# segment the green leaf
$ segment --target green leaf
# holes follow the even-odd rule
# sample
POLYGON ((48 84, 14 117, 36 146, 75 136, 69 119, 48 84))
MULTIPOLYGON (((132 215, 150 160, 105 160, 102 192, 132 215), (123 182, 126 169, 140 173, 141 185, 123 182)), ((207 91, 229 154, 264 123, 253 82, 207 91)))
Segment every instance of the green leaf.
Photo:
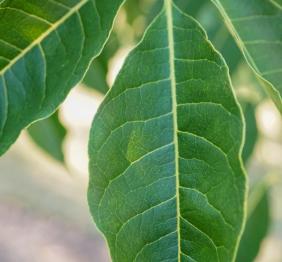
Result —
POLYGON ((232 91, 227 66, 219 53, 214 50, 204 31, 194 19, 185 14, 169 0, 165 0, 165 4, 161 12, 146 32, 142 41, 128 57, 114 85, 107 95, 94 119, 89 143, 90 175, 88 198, 90 209, 98 227, 107 238, 113 261, 208 261, 233 261, 244 217, 245 179, 239 155, 242 142, 243 125, 241 113, 232 91))
POLYGON ((255 105, 250 102, 243 102, 242 104, 245 120, 246 126, 245 131, 246 129, 245 138, 245 143, 243 149, 242 156, 244 163, 248 163, 247 162, 250 158, 254 150, 258 137, 258 132, 255 113, 256 108, 255 105))
POLYGON ((282 46, 282 8, 278 1, 262 0, 251 0, 247 1, 243 0, 212 0, 223 16, 227 25, 234 36, 248 63, 264 84, 266 90, 276 104, 277 108, 282 112, 282 54, 281 50, 282 46))
POLYGON ((108 69, 108 62, 111 57, 115 54, 118 49, 120 45, 118 38, 115 32, 113 30, 108 41, 99 57, 94 60, 90 66, 84 78, 82 83, 87 87, 95 90, 101 93, 101 94, 105 94, 109 89, 109 87, 106 80, 107 79, 108 69))
POLYGON ((39 0, 35 1, 5 0, 0 3, 0 155, 4 153, 17 138, 21 130, 33 121, 50 115, 64 99, 70 90, 83 76, 92 58, 98 54, 103 46, 111 29, 113 20, 122 0, 101 1, 97 0, 39 0))
MULTIPOLYGON (((229 67, 229 69, 232 75, 237 68, 242 59, 242 55, 235 42, 233 38, 224 24, 215 7, 211 2, 204 0, 196 0, 198 1, 190 0, 176 0, 177 5, 188 14, 192 16, 199 21, 206 31, 210 40, 217 49, 218 49, 225 59, 229 67)), ((157 1, 155 5, 156 6, 153 11, 156 13, 156 10, 160 10, 161 8, 162 1, 157 1)))
POLYGON ((83 80, 83 84, 87 87, 97 91, 102 94, 105 94, 109 89, 109 87, 106 80, 107 74, 108 69, 103 66, 99 59, 95 59, 90 66, 83 80))
POLYGON ((207 32, 208 35, 216 49, 218 49, 225 59, 228 65, 231 76, 237 70, 239 65, 242 60, 242 55, 232 36, 229 32, 218 13, 214 5, 210 2, 204 1, 205 4, 203 6, 199 11, 196 18, 202 25, 207 32))
POLYGON ((49 155, 53 158, 60 162, 64 163, 63 143, 66 135, 67 131, 60 121, 59 119, 58 112, 56 112, 50 117, 32 124, 28 129, 28 133, 34 142, 43 150, 49 155))
POLYGON ((253 262, 259 252, 262 241, 266 237, 270 223, 269 190, 269 184, 264 181, 256 185, 255 185, 250 194, 248 202, 248 216, 246 225, 240 244, 236 260, 238 262, 253 262))
POLYGON ((270 0, 271 2, 279 8, 282 9, 282 0, 270 0))
POLYGON ((175 2, 179 7, 180 8, 185 12, 190 15, 197 15, 200 11, 207 3, 207 1, 205 0, 200 0, 196 1, 192 0, 175 0, 175 2))
MULTIPOLYGON (((204 7, 207 2, 205 1, 207 0, 196 0, 198 1, 190 0, 174 0, 175 4, 184 12, 196 18, 201 9, 204 7)), ((162 8, 163 4, 163 1, 155 1, 155 3, 148 17, 149 17, 148 22, 151 22, 155 16, 159 13, 162 8)))

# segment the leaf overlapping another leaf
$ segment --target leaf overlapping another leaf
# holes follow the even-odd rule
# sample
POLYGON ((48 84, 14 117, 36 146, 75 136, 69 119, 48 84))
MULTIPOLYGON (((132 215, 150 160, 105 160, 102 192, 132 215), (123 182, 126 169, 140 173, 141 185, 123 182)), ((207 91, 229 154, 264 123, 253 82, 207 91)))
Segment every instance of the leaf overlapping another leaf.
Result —
POLYGON ((64 99, 69 91, 83 76, 92 58, 98 54, 106 41, 118 8, 122 4, 122 0, 101 1, 93 0, 39 0, 35 1, 5 0, 0 3, 0 155, 4 153, 16 139, 22 129, 34 121, 50 115, 64 99))
POLYGON ((213 49, 204 32, 197 22, 185 14, 170 0, 165 0, 164 8, 146 32, 142 41, 128 57, 113 87, 107 95, 94 120, 91 132, 89 148, 90 164, 90 178, 88 198, 91 211, 98 227, 107 238, 113 261, 208 261, 233 261, 243 223, 245 192, 245 177, 241 165, 240 154, 242 143, 243 126, 241 113, 231 88, 227 67, 221 56, 213 49))

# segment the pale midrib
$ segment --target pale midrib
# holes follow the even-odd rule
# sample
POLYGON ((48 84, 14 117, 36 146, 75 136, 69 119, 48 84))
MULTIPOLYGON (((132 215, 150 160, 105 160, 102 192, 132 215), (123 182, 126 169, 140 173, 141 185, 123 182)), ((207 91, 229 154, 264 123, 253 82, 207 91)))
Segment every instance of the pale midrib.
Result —
POLYGON ((34 47, 42 42, 48 35, 54 31, 83 6, 90 0, 81 0, 80 3, 71 8, 69 12, 68 12, 61 18, 56 22, 47 30, 43 33, 34 41, 24 49, 22 50, 20 54, 15 57, 15 58, 11 60, 9 64, 4 67, 0 72, 0 75, 4 75, 7 70, 8 70, 23 57, 34 47))
POLYGON ((179 178, 178 145, 178 141, 177 132, 178 128, 177 117, 177 106, 176 89, 175 66, 174 60, 175 56, 174 51, 174 42, 173 23, 172 4, 172 0, 165 0, 165 7, 167 19, 168 35, 169 57, 170 72, 171 86, 172 103, 173 117, 173 129, 174 135, 173 140, 175 147, 175 166, 176 188, 176 201, 177 215, 178 247, 178 261, 180 261, 181 248, 180 243, 181 243, 180 234, 180 215, 179 182, 179 178))

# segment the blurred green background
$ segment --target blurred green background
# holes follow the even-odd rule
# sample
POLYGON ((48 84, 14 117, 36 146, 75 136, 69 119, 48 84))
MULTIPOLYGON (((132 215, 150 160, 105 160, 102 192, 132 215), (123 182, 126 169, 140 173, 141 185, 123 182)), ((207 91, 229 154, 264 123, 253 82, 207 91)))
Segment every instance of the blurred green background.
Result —
MULTIPOLYGON (((114 29, 102 54, 93 62, 83 82, 74 89, 63 104, 54 115, 47 119, 36 123, 23 132, 20 138, 7 154, 0 158, 0 262, 53 262, 92 261, 103 262, 110 261, 106 244, 103 238, 96 229, 88 210, 86 195, 88 178, 87 169, 87 145, 89 131, 93 117, 105 94, 113 82, 128 53, 140 39, 146 27, 161 7, 161 1, 147 0, 128 0, 125 6, 121 9, 115 22, 114 29)), ((244 61, 241 54, 218 13, 208 0, 177 0, 178 4, 182 5, 188 13, 198 19, 206 30, 211 41, 223 55, 229 67, 234 89, 241 104, 246 118, 246 142, 243 152, 243 156, 248 174, 251 191, 249 201, 247 228, 240 249, 237 261, 242 262, 254 261, 259 262, 282 262, 282 212, 280 200, 282 196, 282 122, 281 117, 244 61)))

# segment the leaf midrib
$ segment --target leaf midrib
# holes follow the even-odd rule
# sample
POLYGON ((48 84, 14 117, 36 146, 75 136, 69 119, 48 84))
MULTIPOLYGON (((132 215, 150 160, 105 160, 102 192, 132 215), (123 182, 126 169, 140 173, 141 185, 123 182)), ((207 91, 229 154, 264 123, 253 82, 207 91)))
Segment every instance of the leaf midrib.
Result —
POLYGON ((178 155, 178 141, 177 132, 178 128, 177 117, 177 106, 176 89, 175 66, 174 40, 173 25, 173 20, 172 7, 173 5, 172 0, 165 0, 165 8, 167 19, 168 40, 169 54, 170 77, 171 83, 172 108, 173 118, 173 141, 175 149, 174 148, 175 154, 175 167, 176 189, 176 193, 177 223, 177 232, 178 257, 178 261, 180 261, 181 248, 180 245, 181 241, 180 236, 180 213, 179 190, 179 164, 178 160, 179 156, 178 155))
MULTIPOLYGON (((7 70, 8 70, 30 51, 34 47, 42 42, 48 35, 54 31, 83 6, 87 3, 88 3, 89 0, 81 0, 78 4, 74 6, 63 16, 56 22, 50 26, 50 28, 43 33, 36 39, 24 49, 21 50, 21 53, 11 60, 9 64, 8 64, 1 70, 0 71, 0 75, 4 75, 7 70)), ((1 1, 0 4, 2 3, 1 1)))

